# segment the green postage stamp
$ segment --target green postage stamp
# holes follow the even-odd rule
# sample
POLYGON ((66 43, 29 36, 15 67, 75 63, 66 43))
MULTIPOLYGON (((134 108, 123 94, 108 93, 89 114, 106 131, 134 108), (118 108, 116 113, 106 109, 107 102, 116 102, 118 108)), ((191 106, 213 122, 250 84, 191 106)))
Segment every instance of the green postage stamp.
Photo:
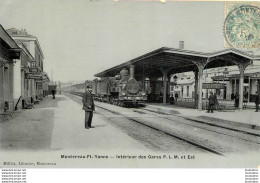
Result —
POLYGON ((224 25, 224 46, 227 48, 233 47, 236 48, 248 48, 246 49, 255 48, 259 48, 260 46, 260 40, 259 42, 260 34, 260 3, 258 2, 225 2, 224 15, 224 20, 225 18, 224 25))

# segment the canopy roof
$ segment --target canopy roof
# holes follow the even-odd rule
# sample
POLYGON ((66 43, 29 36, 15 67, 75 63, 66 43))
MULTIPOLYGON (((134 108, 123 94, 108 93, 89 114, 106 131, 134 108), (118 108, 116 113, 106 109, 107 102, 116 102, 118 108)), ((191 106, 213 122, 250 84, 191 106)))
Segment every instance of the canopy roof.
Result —
POLYGON ((234 65, 237 63, 247 63, 253 60, 260 60, 260 56, 255 56, 248 53, 231 48, 231 49, 222 50, 217 52, 209 53, 198 52, 186 50, 171 48, 163 47, 143 55, 121 64, 94 75, 97 77, 112 77, 118 74, 124 67, 128 67, 135 64, 136 76, 139 76, 143 74, 147 77, 151 76, 154 77, 158 77, 162 76, 161 69, 167 69, 168 75, 178 73, 193 71, 197 70, 197 64, 204 64, 206 69, 234 65))
MULTIPOLYGON (((234 71, 236 72, 233 72, 227 75, 222 75, 224 74, 217 76, 210 77, 215 81, 220 81, 224 79, 226 80, 237 78, 235 79, 239 79, 240 77, 239 71, 234 71)), ((244 76, 246 80, 247 79, 250 77, 251 78, 255 78, 260 79, 260 74, 259 67, 258 69, 252 70, 245 70, 244 76)))

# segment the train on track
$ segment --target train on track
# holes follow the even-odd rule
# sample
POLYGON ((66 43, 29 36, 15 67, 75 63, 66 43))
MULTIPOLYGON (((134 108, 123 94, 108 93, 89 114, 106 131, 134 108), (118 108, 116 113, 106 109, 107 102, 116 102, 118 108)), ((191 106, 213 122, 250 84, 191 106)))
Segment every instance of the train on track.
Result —
POLYGON ((105 77, 100 79, 96 79, 92 81, 86 81, 84 85, 76 87, 75 86, 71 92, 74 94, 80 95, 85 92, 86 85, 91 87, 93 96, 94 95, 95 100, 112 104, 124 107, 125 106, 134 106, 138 105, 138 103, 147 101, 147 94, 143 89, 143 85, 141 81, 137 81, 134 76, 134 66, 130 64, 129 72, 127 68, 123 68, 120 72, 119 74, 114 77, 105 77))

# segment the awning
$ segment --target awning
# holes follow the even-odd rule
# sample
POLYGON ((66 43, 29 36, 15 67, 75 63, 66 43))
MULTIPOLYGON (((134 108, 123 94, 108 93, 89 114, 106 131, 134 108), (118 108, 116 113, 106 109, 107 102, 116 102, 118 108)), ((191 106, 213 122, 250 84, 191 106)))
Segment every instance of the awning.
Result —
POLYGON ((195 71, 197 68, 197 64, 203 64, 207 63, 205 69, 235 65, 236 63, 247 62, 257 59, 260 60, 260 56, 254 56, 245 52, 240 51, 235 49, 228 49, 212 53, 208 53, 198 52, 186 50, 163 47, 156 50, 116 66, 94 75, 96 77, 113 77, 119 73, 124 67, 128 67, 131 65, 135 65, 135 72, 137 77, 143 74, 147 77, 151 76, 154 77, 158 77, 162 76, 161 69, 167 69, 169 75, 179 73, 191 71, 195 71))

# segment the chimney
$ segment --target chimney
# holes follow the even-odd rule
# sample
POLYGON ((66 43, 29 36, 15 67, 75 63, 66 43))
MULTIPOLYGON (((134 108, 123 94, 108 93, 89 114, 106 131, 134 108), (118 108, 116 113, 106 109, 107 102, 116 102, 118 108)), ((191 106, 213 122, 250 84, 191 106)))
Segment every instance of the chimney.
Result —
POLYGON ((21 29, 22 34, 27 34, 26 29, 21 29))
POLYGON ((184 49, 184 41, 179 41, 179 49, 184 49))
POLYGON ((129 68, 130 72, 130 78, 128 79, 133 79, 134 78, 135 66, 134 65, 130 65, 130 70, 129 68))

